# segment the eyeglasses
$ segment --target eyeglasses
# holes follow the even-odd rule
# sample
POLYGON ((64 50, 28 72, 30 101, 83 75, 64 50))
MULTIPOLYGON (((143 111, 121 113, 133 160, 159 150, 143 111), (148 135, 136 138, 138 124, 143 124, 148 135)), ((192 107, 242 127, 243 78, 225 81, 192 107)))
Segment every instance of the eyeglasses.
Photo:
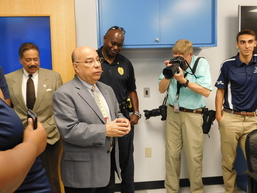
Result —
POLYGON ((92 66, 96 64, 94 63, 100 63, 100 65, 103 61, 103 58, 101 57, 102 58, 98 58, 95 60, 91 59, 84 62, 74 62, 77 63, 83 63, 87 65, 88 66, 92 66))
POLYGON ((107 32, 106 31, 106 35, 110 30, 117 30, 117 29, 121 30, 124 35, 126 32, 123 27, 115 26, 111 26, 113 27, 109 28, 107 32))

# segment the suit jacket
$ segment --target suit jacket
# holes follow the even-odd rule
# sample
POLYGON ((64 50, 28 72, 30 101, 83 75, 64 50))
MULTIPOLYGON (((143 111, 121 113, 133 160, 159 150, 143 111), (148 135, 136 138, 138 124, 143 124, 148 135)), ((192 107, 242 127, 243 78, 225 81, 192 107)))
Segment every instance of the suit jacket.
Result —
MULTIPOLYGON (((47 132, 48 137, 46 141, 50 144, 53 144, 59 140, 60 136, 54 120, 52 101, 54 91, 58 89, 62 84, 62 80, 60 74, 51 70, 40 68, 38 71, 38 86, 37 97, 34 106, 32 110, 36 113, 38 117, 38 121, 42 123, 47 132)), ((27 111, 28 109, 25 102, 26 99, 23 98, 22 92, 22 88, 23 68, 13 72, 5 75, 6 79, 9 89, 12 104, 14 109, 22 121, 25 128, 27 125, 27 111)))
MULTIPOLYGON (((63 151, 61 161, 61 175, 64 186, 76 188, 84 188, 105 187, 109 183, 110 177, 111 156, 110 147, 110 137, 106 137, 106 128, 105 121, 100 110, 91 94, 83 83, 76 77, 62 86, 54 93, 53 101, 54 107, 54 112, 56 123, 62 138, 63 146, 63 151)), ((118 117, 123 117, 121 113, 118 113, 119 110, 118 103, 112 88, 98 81, 97 85, 105 98, 110 110, 111 121, 118 117)), ((116 166, 119 174, 118 142, 117 138, 114 138, 115 146, 112 151, 115 153, 116 166)))

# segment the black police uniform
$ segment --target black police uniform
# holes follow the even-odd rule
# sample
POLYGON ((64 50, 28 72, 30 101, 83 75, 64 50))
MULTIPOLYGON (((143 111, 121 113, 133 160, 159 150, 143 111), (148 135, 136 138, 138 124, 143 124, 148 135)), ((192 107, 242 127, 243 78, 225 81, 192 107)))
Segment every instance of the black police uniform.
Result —
MULTIPOLYGON (((127 58, 120 54, 117 54, 115 61, 110 65, 105 59, 102 64, 102 68, 103 72, 99 81, 100 81, 112 87, 116 95, 119 104, 123 104, 126 103, 128 97, 130 92, 136 90, 134 69, 131 62, 127 58)), ((121 185, 121 193, 134 193, 134 161, 133 156, 134 148, 133 144, 134 134, 134 129, 132 126, 130 133, 125 136, 118 138, 119 144, 119 154, 122 180, 121 185)), ((129 110, 123 106, 121 111, 125 117, 129 119, 129 110)), ((102 47, 97 50, 99 57, 104 58, 102 54, 102 47)))

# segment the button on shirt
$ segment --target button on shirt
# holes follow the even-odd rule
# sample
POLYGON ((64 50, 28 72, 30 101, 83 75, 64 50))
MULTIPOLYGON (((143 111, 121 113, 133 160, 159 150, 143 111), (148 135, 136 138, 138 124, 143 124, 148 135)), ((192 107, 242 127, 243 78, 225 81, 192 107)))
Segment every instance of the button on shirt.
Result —
POLYGON ((257 54, 255 54, 249 64, 246 65, 245 63, 241 62, 239 58, 239 53, 237 55, 231 58, 224 61, 222 65, 220 74, 215 85, 218 88, 225 89, 224 104, 223 104, 224 108, 231 109, 237 111, 241 111, 252 112, 257 109, 257 54))

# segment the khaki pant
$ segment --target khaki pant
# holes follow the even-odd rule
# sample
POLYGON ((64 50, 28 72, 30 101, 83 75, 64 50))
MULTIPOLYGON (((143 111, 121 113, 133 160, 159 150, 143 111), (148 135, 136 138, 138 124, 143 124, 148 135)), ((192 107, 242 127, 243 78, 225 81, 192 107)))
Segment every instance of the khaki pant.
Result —
POLYGON ((223 111, 223 116, 221 120, 219 125, 221 141, 222 161, 222 167, 223 177, 225 188, 225 193, 236 193, 237 188, 236 185, 236 172, 234 168, 234 165, 236 157, 236 150, 239 143, 245 156, 245 144, 246 138, 249 133, 257 128, 257 117, 245 116, 237 115, 228 113, 223 111))
POLYGON ((181 152, 184 147, 189 177, 190 183, 190 189, 192 193, 203 193, 202 172, 203 143, 204 139, 202 129, 202 115, 200 114, 184 112, 175 113, 173 110, 173 107, 168 106, 167 112, 166 131, 166 172, 165 187, 168 193, 178 193, 179 189, 179 183, 181 163, 181 152))

